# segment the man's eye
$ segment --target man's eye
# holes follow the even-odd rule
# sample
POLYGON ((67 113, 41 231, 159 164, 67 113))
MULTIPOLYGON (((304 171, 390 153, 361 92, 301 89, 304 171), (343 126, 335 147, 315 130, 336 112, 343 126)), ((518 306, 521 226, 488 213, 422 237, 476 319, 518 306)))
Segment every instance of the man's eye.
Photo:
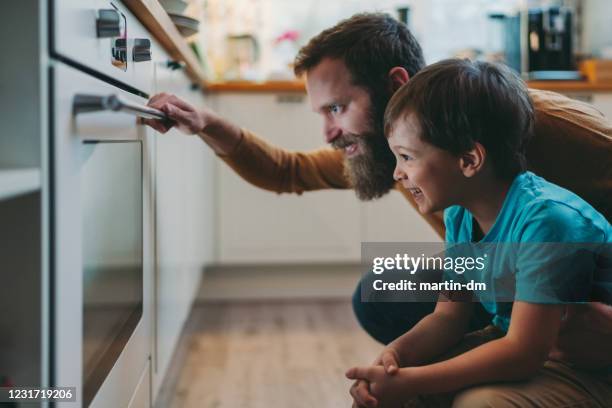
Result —
POLYGON ((334 104, 329 106, 329 112, 333 114, 336 114, 341 112, 341 105, 337 104, 334 104))

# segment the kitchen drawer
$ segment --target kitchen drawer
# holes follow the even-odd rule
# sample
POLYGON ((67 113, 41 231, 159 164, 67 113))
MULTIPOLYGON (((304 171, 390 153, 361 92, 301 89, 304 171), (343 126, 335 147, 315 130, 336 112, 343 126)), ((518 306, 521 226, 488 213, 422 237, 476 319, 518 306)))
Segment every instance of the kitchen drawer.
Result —
MULTIPOLYGON (((143 93, 150 94, 153 89, 153 61, 134 62, 134 55, 135 46, 143 43, 136 40, 146 39, 152 42, 152 37, 131 12, 120 1, 98 0, 54 0, 52 11, 53 20, 51 29, 53 30, 52 55, 71 64, 83 67, 134 88, 143 93), (119 16, 120 34, 126 38, 124 42, 118 37, 98 38, 98 21, 100 17, 110 15, 119 16), (114 54, 125 60, 125 65, 120 64, 117 59, 113 57, 113 45, 118 45, 114 50, 114 54), (111 13, 100 13, 104 10, 110 10, 111 13)), ((114 24, 109 22, 102 25, 105 29, 99 31, 111 34, 114 24)))

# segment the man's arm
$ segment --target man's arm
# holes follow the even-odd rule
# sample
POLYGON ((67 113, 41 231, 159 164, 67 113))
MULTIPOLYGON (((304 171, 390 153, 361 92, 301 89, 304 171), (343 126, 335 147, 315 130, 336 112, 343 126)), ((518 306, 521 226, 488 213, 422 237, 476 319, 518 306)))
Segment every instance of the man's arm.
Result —
POLYGON ((244 179, 258 187, 280 193, 300 193, 304 191, 324 189, 346 189, 351 187, 344 173, 343 153, 327 148, 305 153, 288 151, 271 145, 248 131, 237 126, 206 108, 197 109, 181 99, 171 94, 162 93, 153 96, 149 102, 149 106, 163 111, 173 121, 164 123, 163 121, 147 119, 145 123, 162 133, 166 132, 173 126, 188 134, 196 134, 214 150, 216 154, 244 179))

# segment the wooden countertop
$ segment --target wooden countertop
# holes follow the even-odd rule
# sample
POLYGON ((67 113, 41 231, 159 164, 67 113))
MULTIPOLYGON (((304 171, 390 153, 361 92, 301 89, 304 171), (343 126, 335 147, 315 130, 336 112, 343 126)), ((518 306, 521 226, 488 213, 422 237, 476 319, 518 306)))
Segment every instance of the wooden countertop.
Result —
MULTIPOLYGON (((166 12, 161 6, 157 0, 123 0, 123 2, 141 22, 156 38, 172 58, 185 63, 187 73, 194 83, 200 84, 203 90, 216 93, 225 92, 264 93, 289 92, 305 92, 304 81, 278 81, 254 82, 244 81, 211 83, 207 81, 204 73, 194 53, 174 25, 166 12)), ((612 92, 612 82, 606 83, 595 83, 584 81, 527 81, 528 86, 532 88, 562 92, 612 92)))
MULTIPOLYGON (((300 81, 273 81, 258 83, 259 82, 238 81, 236 82, 226 82, 208 83, 206 89, 208 92, 243 92, 247 93, 286 92, 305 92, 304 82, 300 81)), ((612 92, 612 83, 593 83, 585 81, 527 81, 528 87, 536 89, 549 90, 559 92, 584 92, 588 93, 595 92, 612 92)))

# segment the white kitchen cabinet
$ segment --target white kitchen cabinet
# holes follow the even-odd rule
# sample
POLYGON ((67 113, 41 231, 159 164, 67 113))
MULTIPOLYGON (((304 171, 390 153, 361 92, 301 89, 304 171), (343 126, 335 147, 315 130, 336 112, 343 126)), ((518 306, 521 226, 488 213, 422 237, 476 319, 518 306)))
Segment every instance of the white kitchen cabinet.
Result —
POLYGON ((399 191, 392 191, 382 198, 375 201, 362 203, 362 216, 363 222, 362 237, 362 241, 367 242, 439 242, 442 240, 435 231, 420 215, 410 204, 399 191))
MULTIPOLYGON (((236 175, 232 169, 219 160, 218 164, 219 180, 217 203, 219 221, 219 262, 228 264, 237 263, 298 263, 321 262, 354 262, 360 259, 361 241, 439 241, 437 236, 400 194, 393 192, 382 199, 362 204, 351 190, 330 190, 306 192, 301 196, 290 194, 278 194, 254 187, 236 175)), ((292 150, 307 151, 324 147, 321 117, 312 112, 307 96, 303 94, 261 94, 223 93, 214 95, 211 107, 233 122, 254 132, 274 145, 292 150)))
MULTIPOLYGON (((168 368, 185 322, 199 286, 204 266, 212 261, 213 249, 213 155, 198 137, 185 135, 174 129, 165 134, 156 134, 156 223, 156 264, 154 297, 155 309, 152 372, 152 395, 154 401, 168 368)), ((196 105, 204 104, 200 89, 193 89, 183 70, 168 68, 169 58, 159 49, 155 49, 156 92, 166 92, 174 94, 196 105)))
MULTIPOLYGON (((352 191, 321 191, 304 193, 302 197, 292 194, 278 194, 253 187, 234 173, 228 166, 218 160, 219 178, 217 200, 219 231, 219 263, 238 263, 355 261, 359 259, 361 222, 359 204, 352 191)), ((237 124, 255 132, 275 145, 294 150, 313 150, 322 147, 321 118, 312 112, 307 98, 302 94, 257 94, 226 93, 215 95, 213 107, 223 116, 237 124)))

